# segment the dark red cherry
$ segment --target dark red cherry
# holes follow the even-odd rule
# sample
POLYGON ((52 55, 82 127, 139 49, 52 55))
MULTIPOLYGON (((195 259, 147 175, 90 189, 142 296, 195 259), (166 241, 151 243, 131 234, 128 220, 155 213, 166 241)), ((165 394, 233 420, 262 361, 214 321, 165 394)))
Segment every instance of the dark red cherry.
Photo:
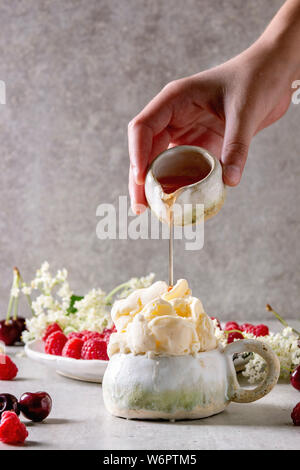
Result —
POLYGON ((2 341, 8 346, 12 345, 17 341, 20 336, 20 332, 19 328, 15 322, 15 321, 10 320, 6 321, 7 320, 3 320, 1 321, 0 322, 0 341, 2 341))
POLYGON ((290 380, 291 385, 295 388, 300 391, 300 366, 298 366, 293 372, 291 375, 290 380))
POLYGON ((52 406, 52 399, 48 393, 39 391, 40 392, 33 393, 27 392, 22 395, 19 401, 19 405, 21 411, 25 417, 32 421, 39 422, 43 421, 49 414, 51 410, 52 406))
POLYGON ((21 342, 22 340, 22 334, 26 329, 26 322, 25 318, 21 317, 18 316, 17 318, 13 320, 14 324, 15 324, 19 331, 19 335, 18 336, 17 341, 21 342))
POLYGON ((0 418, 1 420, 2 413, 5 411, 14 411, 18 416, 20 413, 18 401, 16 397, 10 394, 4 393, 5 394, 0 394, 0 418))

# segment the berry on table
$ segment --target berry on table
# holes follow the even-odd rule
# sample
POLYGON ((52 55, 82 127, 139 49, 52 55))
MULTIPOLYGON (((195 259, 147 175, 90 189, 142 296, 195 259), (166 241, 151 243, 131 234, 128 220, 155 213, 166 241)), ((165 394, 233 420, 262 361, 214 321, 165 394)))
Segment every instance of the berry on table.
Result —
POLYGON ((291 415, 291 417, 293 421, 294 425, 299 426, 300 426, 300 401, 295 407, 292 412, 291 415))
POLYGON ((240 330, 246 332, 246 333, 250 333, 254 334, 255 326, 253 324, 247 323, 243 323, 245 324, 240 325, 240 330))
POLYGON ((0 394, 0 420, 2 415, 5 411, 14 411, 18 416, 20 413, 19 406, 17 398, 13 395, 6 393, 2 393, 4 394, 0 394))
POLYGON ((18 325, 15 320, 4 320, 0 321, 0 341, 4 342, 4 344, 8 346, 12 345, 19 340, 20 334, 20 329, 18 325))
POLYGON ((300 391, 300 364, 293 372, 291 375, 290 380, 291 385, 296 389, 300 391))
POLYGON ((17 374, 18 370, 17 366, 14 363, 9 357, 9 356, 2 354, 0 354, 0 380, 11 380, 15 378, 17 374))
POLYGON ((25 439, 27 438, 28 434, 26 427, 20 420, 16 413, 12 411, 4 411, 1 418, 0 429, 0 441, 9 444, 19 444, 24 443, 25 439))
POLYGON ((243 335, 241 334, 243 333, 237 332, 231 332, 230 334, 229 332, 227 339, 227 343, 231 343, 236 339, 241 340, 239 339, 244 339, 243 335))
POLYGON ((269 330, 268 326, 267 326, 263 324, 259 324, 254 327, 254 332, 253 334, 257 337, 261 336, 265 336, 269 335, 269 330))
POLYGON ((56 323, 54 323, 49 325, 48 325, 46 329, 42 338, 43 341, 46 341, 49 336, 53 333, 57 331, 63 332, 60 326, 56 323))
POLYGON ((68 339, 67 338, 62 331, 55 331, 48 336, 45 343, 45 352, 49 354, 56 355, 61 355, 62 353, 63 348, 68 339))
POLYGON ((44 420, 50 413, 52 408, 52 400, 50 396, 47 392, 43 392, 39 391, 40 392, 33 393, 27 392, 23 394, 20 398, 19 403, 20 409, 24 416, 30 420, 36 422, 40 422, 44 420))
POLYGON ((68 340, 65 344, 62 351, 62 356, 76 359, 80 359, 81 357, 81 351, 84 343, 83 339, 82 339, 78 337, 73 337, 69 339, 68 340))
POLYGON ((95 359, 105 360, 109 360, 107 353, 107 343, 103 340, 96 338, 91 338, 84 343, 81 354, 82 359, 88 360, 95 359))
POLYGON ((235 321, 231 321, 226 323, 224 329, 225 331, 234 330, 239 330, 241 329, 238 323, 234 322, 235 321))

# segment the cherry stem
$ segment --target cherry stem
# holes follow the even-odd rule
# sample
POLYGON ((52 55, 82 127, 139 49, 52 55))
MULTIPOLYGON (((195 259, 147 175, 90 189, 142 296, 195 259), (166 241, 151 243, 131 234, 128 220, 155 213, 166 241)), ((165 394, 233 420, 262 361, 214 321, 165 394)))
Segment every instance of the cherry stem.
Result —
POLYGON ((236 332, 240 333, 244 336, 242 331, 235 329, 231 329, 233 330, 224 330, 224 332, 227 336, 229 333, 236 332))
MULTIPOLYGON (((13 320, 16 320, 18 315, 19 297, 19 296, 15 298, 14 299, 14 307, 13 320)), ((15 287, 19 289, 20 283, 20 274, 18 268, 14 268, 15 283, 15 287)))
MULTIPOLYGON (((29 294, 25 294, 25 296, 28 302, 30 308, 33 315, 35 315, 35 313, 32 307, 32 300, 29 294)), ((20 273, 19 274, 22 287, 26 285, 20 273)))
MULTIPOLYGON (((12 295, 10 290, 10 294, 8 306, 6 317, 6 323, 8 323, 10 319, 11 312, 15 299, 13 295, 12 295)), ((16 287, 17 287, 19 276, 19 272, 17 268, 15 266, 13 269, 14 274, 13 275, 13 280, 11 290, 16 287)), ((15 309, 14 307, 14 311, 15 313, 15 309)))
MULTIPOLYGON (((266 310, 271 312, 285 327, 289 327, 288 323, 270 306, 272 305, 267 304, 266 306, 266 310)), ((300 334, 296 329, 292 328, 292 331, 299 336, 300 336, 300 334)))

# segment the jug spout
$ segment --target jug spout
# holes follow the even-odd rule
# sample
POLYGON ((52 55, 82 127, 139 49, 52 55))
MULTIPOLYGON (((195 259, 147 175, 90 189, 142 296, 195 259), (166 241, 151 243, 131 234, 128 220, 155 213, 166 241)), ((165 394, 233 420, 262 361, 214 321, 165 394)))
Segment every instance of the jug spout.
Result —
POLYGON ((145 184, 145 192, 148 203, 151 209, 162 222, 169 223, 171 207, 173 212, 173 225, 184 225, 197 223, 207 219, 217 214, 223 205, 225 197, 225 186, 222 179, 222 169, 219 160, 201 147, 191 146, 176 146, 162 153, 152 162, 147 174, 145 184), (203 211, 198 210, 203 204, 203 211))

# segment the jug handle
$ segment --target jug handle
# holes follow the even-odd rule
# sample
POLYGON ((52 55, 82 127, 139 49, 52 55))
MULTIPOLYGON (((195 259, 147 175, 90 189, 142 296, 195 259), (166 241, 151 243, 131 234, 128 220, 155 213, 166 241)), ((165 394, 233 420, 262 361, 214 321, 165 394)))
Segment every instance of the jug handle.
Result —
POLYGON ((277 382, 280 374, 280 363, 277 356, 267 344, 256 340, 248 339, 250 340, 241 340, 228 344, 224 349, 224 353, 231 362, 233 353, 252 352, 259 354, 266 362, 267 366, 267 375, 263 381, 263 382, 253 389, 243 389, 239 384, 235 374, 234 377, 234 382, 229 398, 231 401, 241 403, 246 403, 255 401, 261 398, 265 395, 270 392, 277 382))

